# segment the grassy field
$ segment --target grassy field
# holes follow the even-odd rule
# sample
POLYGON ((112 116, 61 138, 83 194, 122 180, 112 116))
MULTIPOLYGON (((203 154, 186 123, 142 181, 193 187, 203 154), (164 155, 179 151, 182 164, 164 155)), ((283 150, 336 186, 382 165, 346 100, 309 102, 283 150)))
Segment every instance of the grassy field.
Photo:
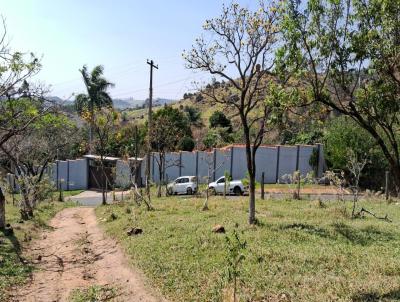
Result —
MULTIPOLYGON (((226 239, 236 228, 241 239, 247 242, 244 259, 240 267, 239 284, 240 301, 281 301, 278 296, 284 293, 290 296, 292 301, 400 301, 400 205, 381 202, 364 201, 359 204, 379 214, 388 213, 393 223, 371 218, 350 220, 345 212, 342 204, 331 202, 326 204, 310 201, 279 201, 271 200, 257 201, 257 214, 259 225, 252 227, 247 225, 247 201, 246 197, 226 199, 214 196, 210 202, 210 211, 200 211, 204 199, 173 197, 153 200, 156 211, 148 212, 129 203, 98 207, 96 211, 100 222, 106 231, 120 242, 134 265, 142 269, 152 283, 157 287, 172 301, 220 301, 232 290, 232 285, 226 281, 227 246, 226 239), (215 234, 211 230, 215 224, 222 224, 227 230, 226 234, 215 234), (129 237, 126 232, 131 227, 143 228, 143 234, 129 237)), ((349 203, 346 212, 351 212, 349 203)))
POLYGON ((35 212, 34 219, 20 223, 20 219, 19 208, 10 204, 6 204, 6 222, 10 224, 13 228, 14 234, 6 236, 4 232, 0 231, 0 301, 7 301, 7 290, 11 286, 22 284, 28 277, 33 267, 26 263, 23 263, 23 259, 20 257, 21 249, 24 244, 29 244, 30 241, 36 237, 43 228, 47 227, 47 223, 57 212, 66 207, 72 206, 75 204, 68 202, 58 202, 50 203, 44 202, 39 205, 35 212))

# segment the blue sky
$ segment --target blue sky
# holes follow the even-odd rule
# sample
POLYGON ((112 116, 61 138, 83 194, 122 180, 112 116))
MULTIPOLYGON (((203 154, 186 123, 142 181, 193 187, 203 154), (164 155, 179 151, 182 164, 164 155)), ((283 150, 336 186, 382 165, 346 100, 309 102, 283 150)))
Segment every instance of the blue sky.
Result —
MULTIPOLYGON (((221 0, 116 0, 112 1, 96 0, 0 0, 0 13, 6 20, 10 45, 14 50, 31 51, 42 58, 43 67, 37 79, 51 86, 51 94, 65 98, 85 90, 78 70, 85 63, 91 68, 95 65, 102 64, 105 68, 105 76, 116 84, 115 88, 110 91, 113 97, 143 99, 148 97, 149 67, 146 63, 146 59, 153 59, 159 66, 154 75, 154 96, 176 99, 181 98, 182 94, 194 88, 192 81, 205 81, 210 78, 207 74, 195 73, 185 69, 181 54, 184 49, 189 49, 192 43, 201 33, 204 21, 219 14, 222 4, 229 2, 221 0)), ((242 0, 241 3, 246 6, 254 4, 257 0, 242 0)))

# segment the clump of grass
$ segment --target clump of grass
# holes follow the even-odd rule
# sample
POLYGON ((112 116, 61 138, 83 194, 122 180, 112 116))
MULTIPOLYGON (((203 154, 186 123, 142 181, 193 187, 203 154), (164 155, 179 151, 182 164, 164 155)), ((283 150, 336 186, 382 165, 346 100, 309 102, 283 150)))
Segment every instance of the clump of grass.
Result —
POLYGON ((107 285, 101 286, 97 285, 93 285, 87 288, 79 288, 72 291, 69 297, 69 302, 98 302, 109 301, 117 296, 117 288, 107 285))
POLYGON ((215 224, 222 224, 229 233, 236 227, 242 241, 247 241, 247 248, 242 251, 244 258, 240 267, 240 297, 245 301, 261 301, 266 297, 279 297, 284 294, 294 301, 352 301, 354 297, 372 292, 382 298, 397 290, 400 280, 400 206, 370 201, 359 201, 359 203, 377 213, 391 213, 393 224, 370 217, 355 220, 341 212, 351 213, 351 204, 333 201, 325 202, 326 208, 317 207, 314 201, 269 200, 257 202, 257 216, 260 222, 255 228, 247 225, 248 198, 244 197, 224 199, 214 195, 210 200, 210 212, 200 211, 203 199, 174 197, 152 199, 156 211, 135 210, 135 224, 139 224, 145 231, 141 236, 127 237, 125 229, 132 226, 132 215, 125 213, 126 205, 111 205, 109 210, 99 206, 96 211, 100 221, 110 215, 111 211, 118 215, 117 220, 102 224, 106 231, 120 242, 135 265, 142 269, 154 286, 159 288, 170 300, 178 301, 201 301, 220 301, 223 295, 221 281, 226 270, 226 242, 224 237, 210 231, 215 224))

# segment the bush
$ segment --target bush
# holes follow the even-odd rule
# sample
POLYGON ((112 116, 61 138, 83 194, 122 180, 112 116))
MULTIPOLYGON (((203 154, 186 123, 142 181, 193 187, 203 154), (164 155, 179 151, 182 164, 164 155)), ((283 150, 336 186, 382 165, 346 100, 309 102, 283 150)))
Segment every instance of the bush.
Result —
POLYGON ((215 111, 209 118, 210 128, 216 128, 220 127, 223 128, 227 128, 228 132, 232 132, 232 125, 230 120, 226 117, 224 113, 219 111, 215 111))
POLYGON ((180 142, 179 143, 179 150, 186 151, 191 151, 195 148, 195 144, 194 140, 190 137, 186 136, 187 137, 182 138, 180 142))
POLYGON ((347 170, 348 158, 349 149, 353 151, 358 158, 363 157, 366 153, 369 158, 369 162, 365 168, 361 180, 361 186, 378 189, 383 186, 384 173, 387 168, 387 162, 381 150, 369 133, 356 124, 357 123, 350 118, 345 116, 341 116, 329 122, 325 130, 324 137, 325 160, 329 169, 334 169, 347 170))

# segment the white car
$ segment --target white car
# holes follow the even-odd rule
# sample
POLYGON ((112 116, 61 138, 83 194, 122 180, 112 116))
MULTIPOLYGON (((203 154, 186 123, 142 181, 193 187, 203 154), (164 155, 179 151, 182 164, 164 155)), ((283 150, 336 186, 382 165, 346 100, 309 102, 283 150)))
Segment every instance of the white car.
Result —
MULTIPOLYGON (((241 180, 231 180, 233 181, 229 181, 226 190, 226 194, 244 195, 243 194, 247 189, 243 184, 241 180)), ((226 177, 222 176, 214 182, 210 183, 208 187, 210 191, 214 194, 224 194, 225 178, 226 177)))
POLYGON ((172 182, 167 185, 167 191, 169 195, 180 194, 186 194, 191 195, 197 192, 197 178, 194 176, 181 176, 183 177, 179 177, 172 182))

